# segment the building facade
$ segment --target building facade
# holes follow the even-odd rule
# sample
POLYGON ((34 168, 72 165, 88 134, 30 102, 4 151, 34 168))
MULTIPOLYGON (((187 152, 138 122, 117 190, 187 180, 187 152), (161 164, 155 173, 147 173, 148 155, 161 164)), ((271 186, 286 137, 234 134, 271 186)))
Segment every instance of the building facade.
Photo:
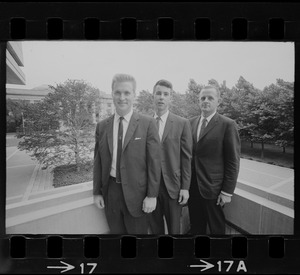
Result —
POLYGON ((22 101, 28 103, 36 103, 42 100, 51 90, 48 86, 49 85, 42 85, 32 89, 28 89, 10 88, 6 88, 6 98, 9 99, 16 101, 22 101))
POLYGON ((100 120, 113 114, 115 110, 115 108, 113 103, 112 94, 100 93, 98 109, 96 113, 98 114, 98 120, 100 120))
POLYGON ((6 71, 7 75, 6 76, 7 80, 6 83, 9 84, 25 85, 26 81, 25 79, 25 75, 21 68, 22 67, 24 66, 23 57, 22 45, 21 42, 17 42, 13 41, 15 42, 7 42, 6 59, 6 71))

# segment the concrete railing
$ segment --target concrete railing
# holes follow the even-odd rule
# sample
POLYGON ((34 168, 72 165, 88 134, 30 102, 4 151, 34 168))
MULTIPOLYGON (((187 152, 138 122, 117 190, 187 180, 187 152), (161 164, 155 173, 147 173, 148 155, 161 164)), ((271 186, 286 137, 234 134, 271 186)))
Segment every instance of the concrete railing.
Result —
MULTIPOLYGON (((109 233, 109 229, 105 215, 104 210, 97 209, 93 203, 92 190, 92 182, 85 183, 62 187, 34 193, 29 196, 27 201, 14 203, 8 197, 6 209, 6 234, 105 234, 109 233)), ((293 208, 293 198, 286 195, 265 189, 243 181, 239 181, 231 203, 227 205, 224 209, 227 221, 236 229, 251 234, 293 234, 294 211, 293 208)), ((183 234, 187 232, 189 228, 188 208, 184 206, 181 221, 181 231, 183 234)))
POLYGON ((9 234, 107 234, 109 231, 104 211, 97 208, 93 203, 92 190, 92 183, 88 182, 80 184, 57 188, 34 193, 28 197, 28 200, 16 203, 7 204, 6 211, 6 233, 9 234))
POLYGON ((294 230, 294 198, 291 196, 258 186, 248 182, 239 180, 235 193, 230 204, 226 205, 224 209, 227 221, 237 229, 241 229, 241 232, 246 232, 250 234, 293 234, 294 230))

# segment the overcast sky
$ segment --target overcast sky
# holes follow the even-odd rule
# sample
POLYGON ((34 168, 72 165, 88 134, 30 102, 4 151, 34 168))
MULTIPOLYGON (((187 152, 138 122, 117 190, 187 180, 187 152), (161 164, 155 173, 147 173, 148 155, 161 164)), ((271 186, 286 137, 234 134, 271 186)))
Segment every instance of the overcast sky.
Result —
POLYGON ((33 42, 22 42, 24 65, 22 69, 26 78, 26 86, 16 85, 7 87, 32 88, 45 84, 55 85, 69 79, 82 79, 104 92, 111 93, 111 81, 114 74, 119 73, 125 73, 132 74, 137 80, 137 91, 146 90, 152 91, 154 84, 160 79, 166 79, 172 82, 175 91, 183 93, 187 90, 189 80, 193 79, 200 84, 207 84, 208 80, 215 78, 220 84, 225 80, 229 88, 235 85, 241 75, 257 88, 262 89, 280 78, 286 81, 294 81, 294 44, 290 42, 286 43, 258 42, 128 42, 109 42, 105 41, 95 42, 81 42, 77 41, 67 42, 63 41, 59 42, 33 42))

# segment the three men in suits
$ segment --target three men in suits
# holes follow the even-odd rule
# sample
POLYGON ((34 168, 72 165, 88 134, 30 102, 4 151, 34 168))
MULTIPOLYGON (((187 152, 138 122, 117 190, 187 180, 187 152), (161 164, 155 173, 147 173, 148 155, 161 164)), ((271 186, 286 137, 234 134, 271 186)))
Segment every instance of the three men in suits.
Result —
POLYGON ((112 83, 112 95, 116 113, 112 116, 99 122, 96 129, 96 138, 94 164, 93 191, 95 204, 99 209, 105 209, 106 216, 111 234, 148 234, 148 221, 147 217, 156 207, 157 198, 159 190, 161 173, 160 158, 160 142, 154 118, 135 113, 132 108, 136 87, 136 81, 132 76, 123 74, 118 74, 114 76, 112 83))
POLYGON ((211 86, 206 86, 201 91, 199 96, 200 102, 201 115, 190 119, 192 129, 193 139, 192 178, 191 183, 189 205, 189 210, 191 226, 191 234, 207 234, 206 228, 208 224, 210 234, 225 234, 225 217, 223 212, 223 208, 226 203, 230 203, 236 184, 239 171, 240 155, 240 141, 236 123, 232 120, 224 116, 217 113, 217 108, 221 102, 220 93, 217 87, 211 86))
POLYGON ((163 215, 165 217, 168 229, 168 234, 180 234, 180 221, 182 206, 188 202, 191 174, 192 142, 192 136, 189 121, 170 112, 169 107, 173 90, 172 85, 168 80, 160 80, 155 85, 153 90, 155 110, 156 112, 154 117, 157 121, 157 125, 161 143, 161 181, 156 210, 150 216, 150 226, 152 234, 165 234, 163 215))

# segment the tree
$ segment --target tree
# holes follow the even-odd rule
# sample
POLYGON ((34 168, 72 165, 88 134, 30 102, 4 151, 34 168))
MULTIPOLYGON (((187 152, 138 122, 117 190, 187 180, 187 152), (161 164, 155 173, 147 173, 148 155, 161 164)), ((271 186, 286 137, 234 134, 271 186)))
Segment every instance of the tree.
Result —
POLYGON ((208 81, 208 85, 211 86, 213 86, 220 89, 220 86, 217 80, 213 79, 211 79, 208 81))
POLYGON ((8 98, 6 101, 6 126, 7 132, 15 132, 17 127, 23 126, 22 125, 23 121, 23 113, 24 109, 28 104, 24 102, 20 101, 15 101, 8 98))
POLYGON ((169 108, 170 110, 170 111, 179 116, 187 118, 189 114, 188 112, 189 108, 189 107, 186 101, 186 95, 184 94, 177 93, 174 91, 172 95, 172 100, 169 108))
POLYGON ((45 97, 43 101, 28 107, 24 113, 26 121, 26 127, 30 130, 24 137, 24 141, 19 143, 19 148, 30 152, 31 156, 35 158, 46 167, 49 166, 58 166, 64 164, 68 164, 75 163, 78 171, 84 165, 93 158, 94 133, 95 129, 93 123, 94 105, 99 95, 99 90, 93 87, 81 80, 67 80, 65 83, 54 86, 49 86, 52 91, 45 97))
POLYGON ((150 92, 146 90, 142 90, 139 94, 136 101, 135 106, 136 110, 141 113, 144 114, 152 116, 154 115, 154 105, 153 96, 150 92))
POLYGON ((286 82, 278 78, 276 84, 272 84, 265 88, 264 91, 265 94, 269 95, 269 101, 272 106, 274 111, 276 115, 276 124, 274 127, 274 136, 275 144, 279 146, 285 151, 286 146, 294 146, 294 84, 290 82, 286 82))
POLYGON ((194 79, 190 79, 190 81, 188 84, 188 88, 185 95, 186 104, 187 110, 186 109, 187 117, 189 118, 199 115, 201 112, 199 104, 199 95, 201 90, 204 86, 205 85, 197 84, 194 79))
POLYGON ((254 88, 254 86, 241 76, 240 77, 237 83, 231 90, 227 89, 223 85, 223 89, 226 89, 226 93, 223 94, 224 110, 224 114, 229 117, 235 120, 238 126, 240 135, 242 139, 251 141, 251 147, 254 141, 255 134, 253 135, 254 128, 257 127, 258 119, 255 114, 260 103, 257 100, 260 93, 258 89, 254 88))

